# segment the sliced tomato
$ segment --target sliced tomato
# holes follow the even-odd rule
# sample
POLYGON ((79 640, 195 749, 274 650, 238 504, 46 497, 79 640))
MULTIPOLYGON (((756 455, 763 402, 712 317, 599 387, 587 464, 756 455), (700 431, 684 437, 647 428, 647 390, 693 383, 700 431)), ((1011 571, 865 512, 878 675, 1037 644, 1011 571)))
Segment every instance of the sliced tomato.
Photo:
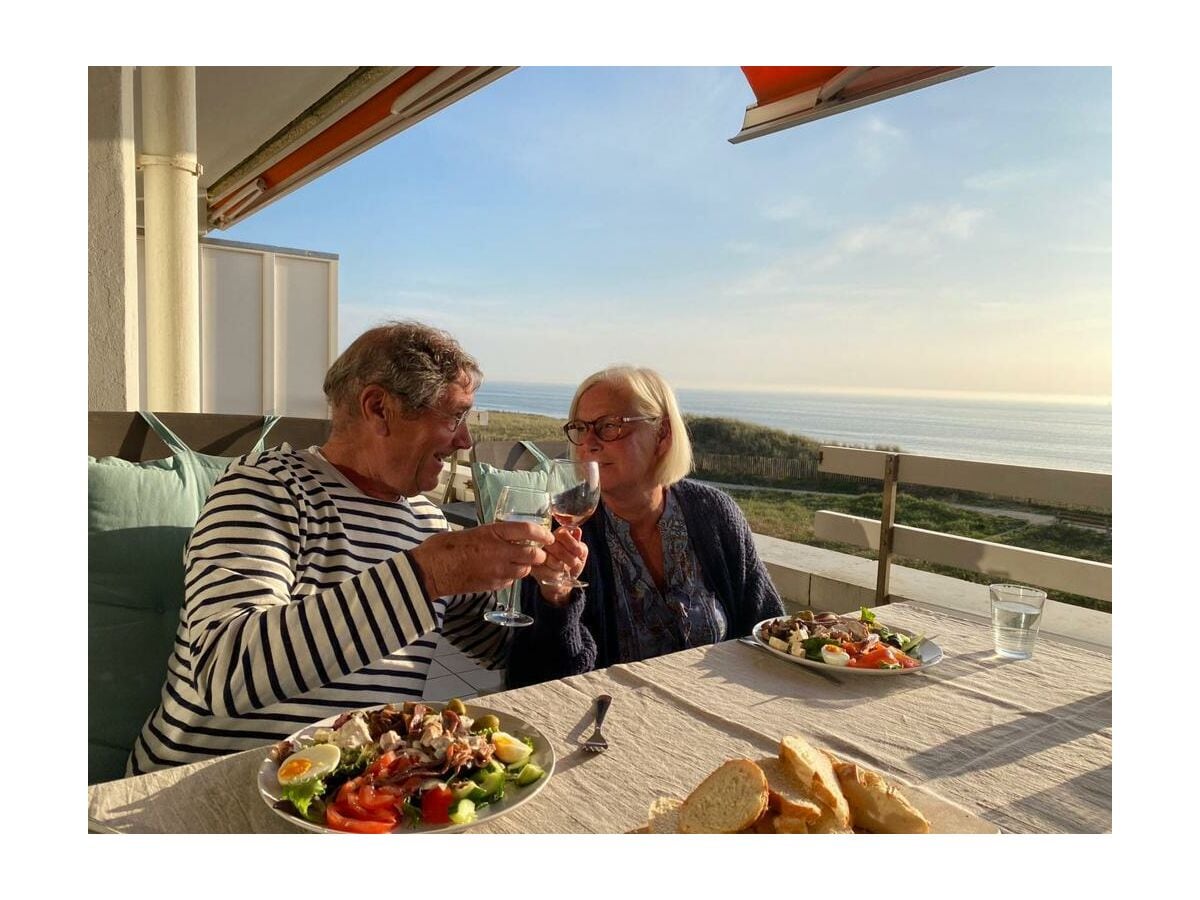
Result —
POLYGON ((894 656, 903 668, 913 668, 920 667, 921 663, 917 658, 912 657, 897 649, 893 651, 894 656))
POLYGON ((380 755, 370 766, 367 771, 367 774, 376 776, 385 773, 389 767, 396 758, 396 754, 390 750, 380 755))
POLYGON ((431 824, 444 824, 449 823, 449 811, 454 798, 452 792, 444 786, 431 788, 422 793, 420 807, 423 822, 431 824))
POLYGON ((899 660, 894 657, 893 648, 883 644, 877 645, 875 649, 851 659, 849 667, 875 669, 898 664, 899 660))
POLYGON ((395 824, 395 819, 390 822, 362 820, 345 814, 337 808, 337 803, 326 805, 326 812, 325 823, 327 827, 346 832, 378 834, 389 833, 395 824))
POLYGON ((388 822, 393 826, 396 821, 396 815, 385 808, 370 808, 361 802, 361 791, 350 791, 344 799, 339 797, 338 805, 352 813, 354 818, 366 820, 388 822))
POLYGON ((404 800, 393 790, 386 787, 376 787, 370 784, 365 784, 357 791, 357 800, 360 805, 369 810, 374 811, 382 810, 393 811, 404 800))

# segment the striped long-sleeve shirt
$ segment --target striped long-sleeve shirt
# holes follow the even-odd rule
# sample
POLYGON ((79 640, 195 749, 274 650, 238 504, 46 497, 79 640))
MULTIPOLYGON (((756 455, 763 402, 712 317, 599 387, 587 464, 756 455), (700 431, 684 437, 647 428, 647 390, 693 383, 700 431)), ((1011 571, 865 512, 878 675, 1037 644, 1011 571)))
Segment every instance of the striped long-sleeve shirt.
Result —
POLYGON ((504 658, 509 632, 481 619, 494 600, 486 593, 427 599, 406 551, 449 527, 441 511, 422 496, 391 502, 365 496, 314 449, 298 450, 285 445, 234 461, 212 489, 185 551, 185 600, 159 706, 145 723, 129 759, 128 772, 135 774, 265 745, 342 710, 421 697, 439 630, 463 652, 494 665, 504 658))

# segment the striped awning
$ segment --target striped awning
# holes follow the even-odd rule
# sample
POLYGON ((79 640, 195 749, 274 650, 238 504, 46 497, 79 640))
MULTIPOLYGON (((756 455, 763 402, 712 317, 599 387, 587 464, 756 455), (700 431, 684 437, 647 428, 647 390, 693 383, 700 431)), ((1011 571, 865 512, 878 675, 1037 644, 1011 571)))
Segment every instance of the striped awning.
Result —
POLYGON ((989 67, 845 67, 839 66, 779 67, 743 66, 742 70, 756 98, 756 103, 747 107, 742 130, 729 141, 738 143, 911 91, 976 72, 989 67))

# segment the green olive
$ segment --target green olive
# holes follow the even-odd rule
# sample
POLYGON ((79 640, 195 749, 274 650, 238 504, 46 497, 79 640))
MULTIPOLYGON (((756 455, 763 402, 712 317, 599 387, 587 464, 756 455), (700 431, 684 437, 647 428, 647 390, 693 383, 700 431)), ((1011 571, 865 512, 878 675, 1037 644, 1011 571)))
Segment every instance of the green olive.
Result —
POLYGON ((447 709, 459 715, 465 715, 466 711, 465 705, 463 703, 460 698, 452 698, 447 704, 446 709, 447 709))
POLYGON ((488 714, 476 719, 472 727, 472 731, 481 731, 487 729, 499 729, 500 725, 499 720, 495 715, 488 714))

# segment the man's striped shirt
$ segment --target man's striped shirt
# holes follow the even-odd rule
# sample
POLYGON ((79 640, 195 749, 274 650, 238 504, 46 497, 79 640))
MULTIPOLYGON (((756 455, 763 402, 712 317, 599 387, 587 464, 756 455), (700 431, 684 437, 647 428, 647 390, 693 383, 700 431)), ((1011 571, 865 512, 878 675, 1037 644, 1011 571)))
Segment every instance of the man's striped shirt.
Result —
POLYGON ((306 725, 348 709, 421 697, 439 630, 463 652, 494 665, 504 658, 509 630, 484 622, 481 615, 493 605, 493 595, 485 593, 427 600, 406 551, 449 527, 441 511, 422 496, 389 502, 364 495, 313 448, 299 451, 286 445, 234 461, 212 489, 185 551, 185 600, 159 706, 146 722, 130 756, 128 772, 136 774, 256 747, 281 739, 306 725))

